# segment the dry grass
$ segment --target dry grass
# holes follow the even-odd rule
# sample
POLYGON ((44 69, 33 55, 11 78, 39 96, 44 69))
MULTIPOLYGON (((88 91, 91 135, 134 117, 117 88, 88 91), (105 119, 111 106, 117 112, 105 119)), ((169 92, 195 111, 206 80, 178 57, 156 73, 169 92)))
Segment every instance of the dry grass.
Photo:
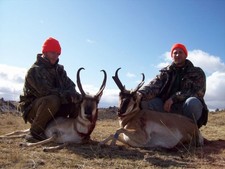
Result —
MULTIPOLYGON (((97 146, 99 142, 115 131, 118 127, 118 122, 114 114, 105 112, 106 110, 99 111, 99 118, 95 129, 91 136, 93 141, 88 144, 80 145, 71 145, 63 149, 52 152, 43 152, 41 147, 23 148, 19 147, 19 143, 25 140, 21 139, 7 140, 6 139, 0 140, 0 168, 10 168, 14 169, 21 168, 25 169, 30 168, 83 168, 87 169, 94 168, 114 169, 136 168, 134 169, 143 168, 225 168, 225 112, 215 113, 210 113, 208 125, 201 128, 202 133, 205 138, 209 140, 204 147, 183 149, 175 150, 171 151, 167 150, 151 150, 132 148, 120 144, 119 146, 115 147, 105 146, 100 148, 97 146)), ((4 114, 0 114, 0 135, 15 130, 29 128, 28 124, 25 125, 21 117, 8 113, 4 114)))

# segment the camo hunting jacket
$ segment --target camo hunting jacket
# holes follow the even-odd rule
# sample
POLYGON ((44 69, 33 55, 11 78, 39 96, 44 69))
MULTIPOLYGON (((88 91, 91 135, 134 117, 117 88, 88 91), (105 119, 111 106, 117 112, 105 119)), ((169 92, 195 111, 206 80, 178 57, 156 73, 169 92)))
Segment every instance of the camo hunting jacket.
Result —
POLYGON ((175 65, 174 63, 160 70, 160 74, 155 77, 150 83, 145 86, 144 86, 138 91, 143 94, 143 99, 147 100, 155 97, 159 97, 163 99, 165 101, 171 97, 174 103, 184 102, 187 98, 191 97, 195 97, 199 99, 203 104, 204 109, 203 110, 202 116, 203 120, 200 118, 201 123, 205 125, 207 123, 208 115, 208 109, 205 103, 204 98, 205 93, 206 89, 206 78, 205 74, 201 68, 197 67, 194 66, 191 61, 187 60, 186 61, 185 66, 182 68, 178 69, 175 65))
POLYGON ((72 80, 68 77, 66 71, 65 71, 63 66, 57 63, 53 65, 50 64, 48 60, 40 56, 42 55, 40 54, 37 55, 37 59, 36 61, 28 71, 26 75, 25 80, 23 91, 23 92, 20 96, 20 109, 23 114, 23 115, 25 119, 28 112, 29 112, 32 106, 32 102, 37 98, 50 95, 56 95, 60 97, 62 105, 68 103, 67 99, 65 98, 69 95, 67 94, 76 93, 75 86, 75 85, 72 80))

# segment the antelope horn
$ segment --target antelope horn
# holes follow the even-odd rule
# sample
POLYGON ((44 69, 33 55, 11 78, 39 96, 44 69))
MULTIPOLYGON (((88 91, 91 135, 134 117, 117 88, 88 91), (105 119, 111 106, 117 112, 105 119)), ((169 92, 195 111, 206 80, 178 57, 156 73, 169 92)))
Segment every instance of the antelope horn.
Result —
POLYGON ((105 70, 101 70, 104 74, 104 78, 101 86, 97 94, 96 95, 97 97, 101 95, 106 85, 107 75, 105 70))
POLYGON ((86 94, 83 89, 81 84, 80 77, 80 71, 83 70, 81 69, 86 70, 82 67, 78 69, 77 74, 77 82, 78 88, 80 91, 83 97, 84 96, 86 95, 86 94))
POLYGON ((113 79, 120 90, 123 91, 125 90, 125 86, 123 85, 119 79, 118 75, 118 71, 122 68, 118 68, 115 73, 115 76, 112 76, 113 79))
POLYGON ((145 76, 143 72, 142 74, 142 80, 138 85, 132 92, 132 93, 136 93, 143 85, 144 84, 145 76))

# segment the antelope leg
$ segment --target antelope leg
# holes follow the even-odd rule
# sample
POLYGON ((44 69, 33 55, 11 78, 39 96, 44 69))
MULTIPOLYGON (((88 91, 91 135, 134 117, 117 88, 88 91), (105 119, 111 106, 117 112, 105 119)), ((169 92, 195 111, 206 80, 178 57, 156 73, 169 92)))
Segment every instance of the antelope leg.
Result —
POLYGON ((124 144, 128 144, 122 139, 124 138, 119 137, 120 134, 126 132, 126 130, 122 128, 121 128, 117 130, 114 135, 111 135, 104 140, 99 143, 99 145, 103 145, 110 141, 111 140, 112 140, 110 145, 112 146, 116 145, 116 141, 119 141, 123 143, 124 144))
POLYGON ((57 136, 55 135, 53 135, 53 136, 49 138, 42 141, 41 141, 34 143, 27 143, 29 142, 20 143, 20 146, 25 147, 30 147, 40 145, 46 144, 54 141, 55 140, 57 136))
POLYGON ((16 131, 3 135, 0 136, 0 139, 7 138, 20 138, 24 137, 29 133, 29 129, 25 129, 27 130, 20 130, 16 131))
POLYGON ((103 145, 107 143, 111 140, 113 140, 114 135, 112 134, 105 139, 99 143, 99 145, 103 145))
POLYGON ((56 146, 48 147, 44 147, 43 150, 44 152, 48 152, 54 150, 58 150, 63 148, 67 146, 68 145, 70 144, 68 143, 64 143, 56 146))

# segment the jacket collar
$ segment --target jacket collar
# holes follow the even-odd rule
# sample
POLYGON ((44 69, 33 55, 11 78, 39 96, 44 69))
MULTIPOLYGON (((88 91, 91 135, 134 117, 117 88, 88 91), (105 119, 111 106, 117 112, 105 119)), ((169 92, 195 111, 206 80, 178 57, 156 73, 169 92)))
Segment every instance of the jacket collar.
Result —
MULTIPOLYGON (((163 72, 170 72, 176 70, 177 68, 174 62, 171 63, 171 64, 166 67, 165 67, 159 71, 163 72)), ((180 69, 187 70, 189 68, 194 67, 193 63, 189 60, 187 59, 186 58, 185 65, 180 69)))

